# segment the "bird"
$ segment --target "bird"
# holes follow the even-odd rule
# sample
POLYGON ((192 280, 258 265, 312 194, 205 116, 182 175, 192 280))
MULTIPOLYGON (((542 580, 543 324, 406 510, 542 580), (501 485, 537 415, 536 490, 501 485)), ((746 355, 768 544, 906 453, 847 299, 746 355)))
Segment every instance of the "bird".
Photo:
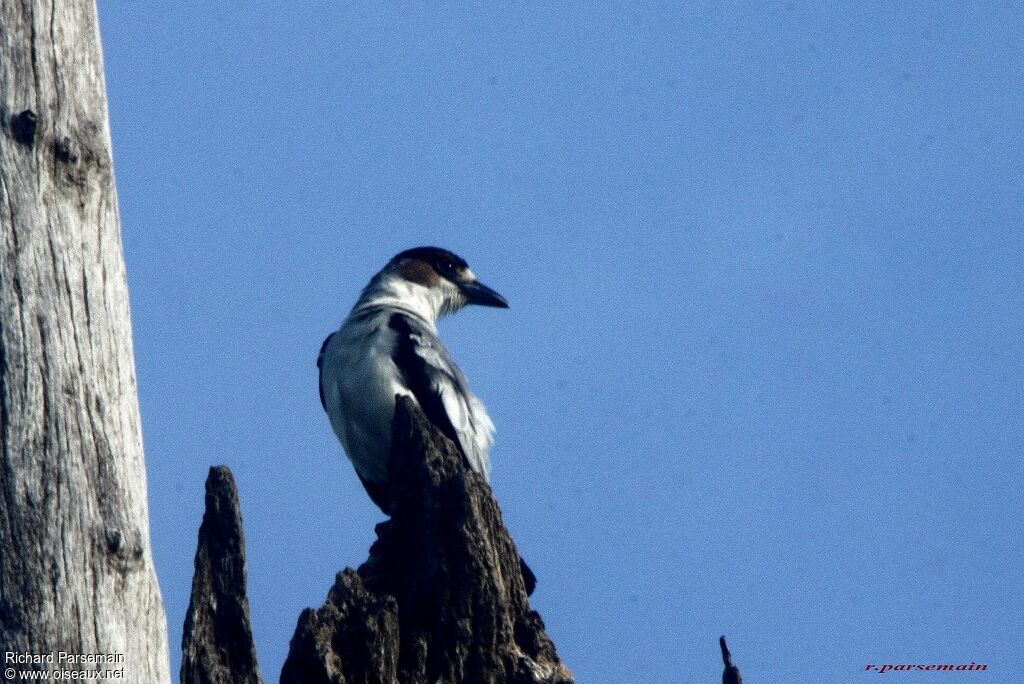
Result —
MULTIPOLYGON (((418 247, 400 252, 369 280, 341 327, 324 340, 318 358, 320 400, 335 433, 371 500, 386 514, 391 515, 388 464, 391 446, 392 422, 398 395, 412 398, 433 425, 459 448, 471 470, 489 480, 489 452, 494 440, 495 427, 482 401, 470 390, 469 383, 438 336, 436 321, 469 305, 509 308, 507 299, 479 281, 464 259, 440 247, 418 247)), ((520 561, 528 595, 532 593, 537 580, 526 564, 520 561)))

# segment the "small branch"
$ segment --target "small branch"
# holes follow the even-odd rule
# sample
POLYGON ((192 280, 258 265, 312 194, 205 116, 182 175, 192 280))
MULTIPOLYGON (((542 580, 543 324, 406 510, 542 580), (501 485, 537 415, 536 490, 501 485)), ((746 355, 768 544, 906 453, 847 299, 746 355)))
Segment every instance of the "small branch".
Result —
POLYGON ((733 663, 726 641, 724 634, 719 640, 724 666, 723 676, 722 678, 723 684, 742 684, 742 678, 739 669, 733 663))

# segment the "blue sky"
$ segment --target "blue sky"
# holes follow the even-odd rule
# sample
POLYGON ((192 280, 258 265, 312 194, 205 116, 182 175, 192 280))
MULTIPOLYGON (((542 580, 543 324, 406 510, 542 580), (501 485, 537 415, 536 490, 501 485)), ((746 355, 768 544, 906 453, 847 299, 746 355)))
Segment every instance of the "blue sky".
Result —
POLYGON ((207 468, 224 462, 238 477, 249 544, 249 580, 260 659, 267 681, 276 681, 300 610, 321 604, 337 570, 363 562, 380 514, 365 495, 320 409, 314 361, 322 339, 338 325, 370 275, 400 249, 428 243, 452 248, 513 304, 509 310, 468 310, 441 324, 441 333, 499 426, 491 477, 509 527, 540 581, 533 603, 579 682, 708 682, 721 677, 716 638, 724 632, 747 679, 764 682, 861 681, 867 663, 986 662, 988 682, 1016 682, 1022 675, 1021 464, 1024 406, 1024 13, 1011 3, 543 3, 487 4, 155 3, 100 1, 100 10, 148 467, 154 553, 168 614, 175 671, 207 468))

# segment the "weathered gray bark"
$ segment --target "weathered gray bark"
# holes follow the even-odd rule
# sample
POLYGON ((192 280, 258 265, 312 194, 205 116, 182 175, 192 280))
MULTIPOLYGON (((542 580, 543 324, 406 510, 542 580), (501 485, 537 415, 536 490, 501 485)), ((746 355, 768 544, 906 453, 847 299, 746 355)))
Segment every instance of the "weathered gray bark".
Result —
POLYGON ((262 684, 252 633, 249 605, 246 589, 245 541, 237 489, 232 474, 226 466, 211 468, 206 484, 205 512, 199 534, 191 599, 185 623, 182 644, 181 684, 262 684))
MULTIPOLYGON (((136 391, 127 289, 120 236, 96 9, 91 0, 0 0, 0 652, 47 654, 58 652, 123 654, 124 681, 147 683, 170 682, 165 614, 156 581, 150 550, 146 485, 136 391)), ((64 669, 96 669, 93 664, 64 669)))
POLYGON ((372 682, 572 683, 571 672, 562 664, 538 614, 530 609, 519 564, 519 556, 489 487, 481 477, 467 469, 456 447, 430 424, 416 405, 403 397, 396 410, 390 471, 397 485, 391 493, 393 518, 377 526, 378 539, 370 549, 370 558, 356 571, 348 569, 339 574, 323 608, 302 613, 281 676, 281 684, 304 684, 372 682))

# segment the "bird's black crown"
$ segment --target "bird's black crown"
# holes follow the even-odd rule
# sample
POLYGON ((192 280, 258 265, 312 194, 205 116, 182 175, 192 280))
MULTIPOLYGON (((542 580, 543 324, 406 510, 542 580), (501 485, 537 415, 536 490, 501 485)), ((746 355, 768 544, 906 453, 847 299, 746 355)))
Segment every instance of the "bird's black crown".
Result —
POLYGON ((465 260, 452 252, 442 248, 429 247, 418 247, 403 251, 393 258, 391 262, 398 262, 405 259, 416 259, 424 261, 434 267, 437 272, 443 274, 456 273, 467 268, 468 264, 465 260))

